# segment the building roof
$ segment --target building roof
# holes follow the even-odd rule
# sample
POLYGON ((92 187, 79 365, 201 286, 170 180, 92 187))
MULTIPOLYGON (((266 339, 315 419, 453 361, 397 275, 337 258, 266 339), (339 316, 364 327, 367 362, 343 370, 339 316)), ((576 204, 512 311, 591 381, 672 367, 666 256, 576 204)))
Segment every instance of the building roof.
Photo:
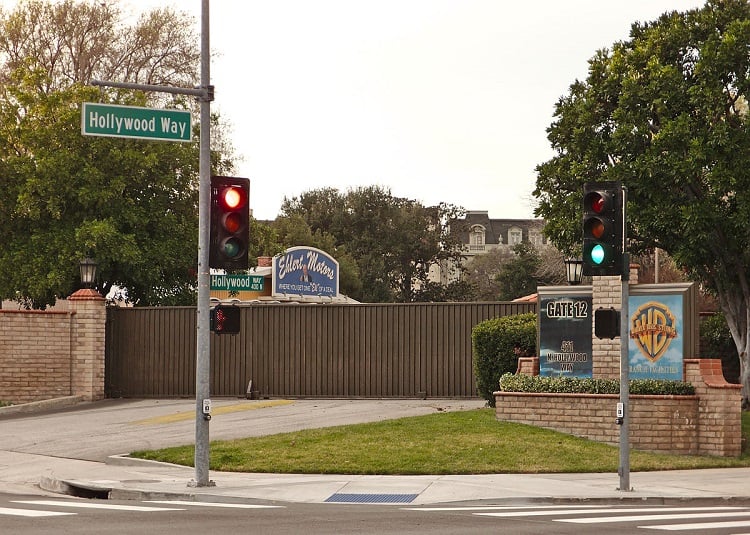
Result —
POLYGON ((469 243, 469 238, 473 228, 478 225, 484 228, 486 244, 508 243, 508 233, 511 228, 520 228, 522 232, 522 237, 523 241, 529 241, 529 231, 534 230, 541 231, 545 223, 544 219, 491 219, 486 211, 467 211, 466 215, 463 219, 459 219, 451 222, 451 231, 459 236, 460 240, 464 243, 469 243))

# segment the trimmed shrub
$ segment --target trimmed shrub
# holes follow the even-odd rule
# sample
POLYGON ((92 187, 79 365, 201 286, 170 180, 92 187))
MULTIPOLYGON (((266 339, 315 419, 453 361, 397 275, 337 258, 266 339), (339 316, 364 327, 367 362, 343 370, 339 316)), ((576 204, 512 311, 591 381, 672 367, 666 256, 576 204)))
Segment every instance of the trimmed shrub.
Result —
POLYGON ((536 313, 531 313, 496 318, 479 323, 472 329, 472 363, 479 395, 488 401, 489 405, 495 407, 493 392, 497 389, 499 378, 505 373, 517 371, 518 357, 532 356, 536 354, 536 313))
MULTIPOLYGON (((596 379, 558 376, 550 377, 522 375, 511 373, 505 373, 498 382, 500 390, 508 392, 555 393, 604 394, 619 394, 620 379, 596 379)), ((638 379, 629 381, 629 393, 636 395, 695 395, 695 389, 692 384, 680 381, 643 379, 638 379)))

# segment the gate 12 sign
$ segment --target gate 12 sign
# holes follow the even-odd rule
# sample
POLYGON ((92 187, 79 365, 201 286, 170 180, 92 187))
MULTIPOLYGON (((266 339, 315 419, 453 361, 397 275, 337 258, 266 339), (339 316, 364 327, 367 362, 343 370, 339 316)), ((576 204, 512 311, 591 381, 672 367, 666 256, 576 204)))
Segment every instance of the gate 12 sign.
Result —
POLYGON ((573 292, 570 287, 538 287, 539 303, 538 313, 539 321, 540 375, 549 376, 592 377, 592 301, 591 292, 584 290, 579 293, 573 292))

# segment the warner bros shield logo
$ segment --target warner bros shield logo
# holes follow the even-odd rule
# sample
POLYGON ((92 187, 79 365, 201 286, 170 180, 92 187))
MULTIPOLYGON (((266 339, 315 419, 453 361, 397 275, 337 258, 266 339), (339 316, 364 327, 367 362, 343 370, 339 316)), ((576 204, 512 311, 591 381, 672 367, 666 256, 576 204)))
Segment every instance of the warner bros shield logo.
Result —
POLYGON ((641 353, 652 363, 658 361, 664 354, 672 341, 678 334, 675 325, 675 317, 667 306, 661 303, 651 301, 641 305, 631 317, 630 338, 634 340, 641 353))

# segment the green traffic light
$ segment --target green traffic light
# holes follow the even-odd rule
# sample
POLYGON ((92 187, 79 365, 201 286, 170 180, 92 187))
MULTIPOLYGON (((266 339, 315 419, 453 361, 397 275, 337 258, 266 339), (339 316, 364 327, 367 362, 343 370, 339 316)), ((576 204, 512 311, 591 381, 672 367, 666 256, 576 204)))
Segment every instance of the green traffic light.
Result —
POLYGON ((229 259, 233 259, 239 257, 242 252, 242 247, 239 241, 235 237, 230 237, 224 241, 222 247, 222 251, 225 257, 229 259))
POLYGON ((593 264, 601 265, 605 259, 605 252, 604 248, 601 244, 597 244, 592 247, 590 254, 590 257, 593 264))

